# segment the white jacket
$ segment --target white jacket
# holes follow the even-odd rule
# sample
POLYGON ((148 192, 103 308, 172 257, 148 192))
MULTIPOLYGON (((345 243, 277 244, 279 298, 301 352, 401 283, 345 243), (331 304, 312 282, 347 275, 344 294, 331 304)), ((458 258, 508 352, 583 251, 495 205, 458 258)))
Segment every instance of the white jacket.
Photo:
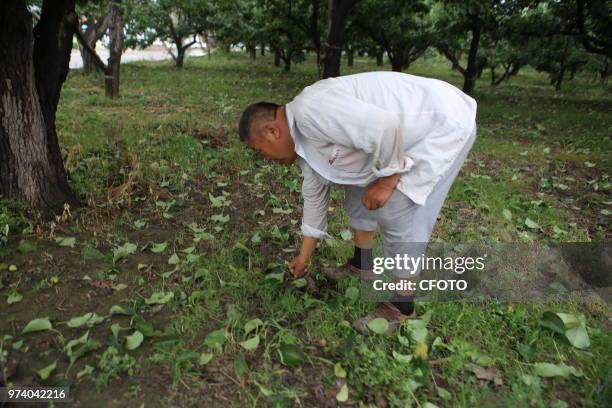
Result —
POLYGON ((476 102, 457 88, 443 81, 394 72, 371 72, 321 80, 307 87, 285 107, 290 131, 304 176, 302 191, 304 202, 302 229, 304 235, 320 238, 326 236, 329 183, 365 186, 381 177, 402 173, 397 188, 417 204, 424 205, 435 184, 446 171, 461 150, 475 126, 476 102))

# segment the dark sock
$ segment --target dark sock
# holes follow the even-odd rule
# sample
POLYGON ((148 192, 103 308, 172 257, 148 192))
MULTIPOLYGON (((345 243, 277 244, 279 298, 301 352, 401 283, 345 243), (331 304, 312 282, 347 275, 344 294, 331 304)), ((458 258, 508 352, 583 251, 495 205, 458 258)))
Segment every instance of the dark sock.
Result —
POLYGON ((397 301, 391 302, 402 314, 407 315, 411 315, 414 311, 414 302, 412 296, 406 296, 396 295, 397 301))
POLYGON ((369 270, 373 268, 372 253, 372 248, 360 248, 356 246, 354 248, 354 254, 352 258, 349 263, 353 266, 359 269, 365 270, 369 270))

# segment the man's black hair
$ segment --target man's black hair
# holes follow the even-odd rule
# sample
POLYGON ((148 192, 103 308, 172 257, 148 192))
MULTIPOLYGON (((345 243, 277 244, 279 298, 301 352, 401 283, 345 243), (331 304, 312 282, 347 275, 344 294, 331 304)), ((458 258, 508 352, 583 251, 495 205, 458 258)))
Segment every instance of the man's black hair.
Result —
POLYGON ((255 120, 264 119, 275 120, 276 110, 281 106, 275 103, 262 101, 249 105, 243 112, 239 122, 239 132, 240 140, 244 142, 248 140, 250 133, 251 127, 255 120))

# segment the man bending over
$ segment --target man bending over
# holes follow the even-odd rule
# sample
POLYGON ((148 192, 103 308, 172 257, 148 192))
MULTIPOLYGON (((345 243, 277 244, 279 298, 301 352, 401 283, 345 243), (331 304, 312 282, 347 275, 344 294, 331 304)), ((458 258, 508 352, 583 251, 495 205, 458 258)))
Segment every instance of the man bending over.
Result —
MULTIPOLYGON (((252 149, 260 153, 266 158, 286 164, 297 162, 303 173, 302 195, 304 203, 301 229, 303 236, 299 252, 290 263, 290 271, 297 278, 305 273, 319 239, 329 237, 326 231, 330 185, 335 184, 345 188, 345 203, 354 237, 355 251, 353 257, 345 267, 325 271, 327 276, 335 278, 371 269, 373 239, 377 225, 380 229, 385 256, 393 256, 411 243, 426 244, 451 185, 474 142, 476 131, 476 101, 453 86, 443 81, 394 72, 371 72, 321 80, 306 88, 289 103, 283 106, 268 102, 255 103, 245 109, 239 123, 240 138, 252 149)), ((367 332, 367 321, 377 317, 385 317, 393 328, 406 319, 416 316, 410 292, 396 293, 396 302, 383 302, 369 315, 355 322, 354 327, 361 332, 367 332)), ((414 278, 414 271, 408 276, 405 271, 394 271, 397 280, 414 278)))

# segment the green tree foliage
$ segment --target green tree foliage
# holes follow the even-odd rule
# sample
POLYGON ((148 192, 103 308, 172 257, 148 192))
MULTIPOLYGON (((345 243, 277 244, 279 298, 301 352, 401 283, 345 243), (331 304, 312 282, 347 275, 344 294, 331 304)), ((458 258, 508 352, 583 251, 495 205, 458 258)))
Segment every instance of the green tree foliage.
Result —
POLYGON ((388 55, 394 71, 401 71, 405 69, 425 51, 431 43, 433 26, 429 6, 425 0, 364 0, 356 4, 355 11, 355 24, 366 33, 379 45, 384 48, 388 55))
POLYGON ((545 72, 549 74, 551 84, 556 90, 560 90, 563 82, 569 75, 569 80, 589 62, 589 54, 581 45, 577 37, 567 36, 554 36, 547 38, 537 38, 530 41, 529 48, 531 52, 531 64, 538 71, 545 72))
POLYGON ((320 40, 318 15, 321 5, 320 0, 228 0, 217 4, 214 20, 214 27, 217 38, 227 46, 234 44, 244 45, 253 53, 256 44, 267 44, 274 50, 283 62, 285 71, 289 71, 293 62, 303 61, 306 49, 317 50, 320 46, 320 40), (313 13, 316 21, 314 28, 312 25, 313 13))
POLYGON ((152 44, 157 38, 164 42, 168 42, 175 47, 176 51, 168 47, 169 52, 175 62, 177 68, 182 68, 187 50, 197 42, 197 36, 210 28, 210 18, 212 10, 209 0, 135 0, 126 5, 128 20, 127 26, 128 38, 128 45, 133 46, 147 46, 152 44))
POLYGON ((229 51, 232 45, 239 44, 251 49, 252 55, 256 45, 265 39, 265 17, 263 9, 263 2, 259 0, 221 0, 213 3, 210 21, 218 44, 229 51))
MULTIPOLYGON (((605 53, 596 53, 589 56, 589 49, 584 46, 584 40, 581 35, 578 26, 577 4, 576 0, 546 0, 533 2, 528 9, 522 11, 520 27, 514 29, 515 36, 522 37, 522 44, 518 47, 526 53, 530 64, 539 71, 549 73, 551 85, 559 91, 564 80, 573 78, 575 74, 586 67, 589 61, 593 61, 595 55, 605 55, 605 53)), ((608 69, 604 62, 608 59, 604 56, 600 73, 604 78, 608 69)), ((597 64, 589 65, 595 69, 597 64)))
POLYGON ((517 0, 450 0, 436 3, 434 13, 437 38, 435 47, 452 63, 452 67, 461 73, 464 77, 463 91, 470 94, 474 89, 478 74, 482 71, 485 61, 477 58, 482 36, 489 35, 495 39, 501 21, 513 18, 520 9, 521 1, 517 0), (466 55, 466 63, 461 62, 466 55))

